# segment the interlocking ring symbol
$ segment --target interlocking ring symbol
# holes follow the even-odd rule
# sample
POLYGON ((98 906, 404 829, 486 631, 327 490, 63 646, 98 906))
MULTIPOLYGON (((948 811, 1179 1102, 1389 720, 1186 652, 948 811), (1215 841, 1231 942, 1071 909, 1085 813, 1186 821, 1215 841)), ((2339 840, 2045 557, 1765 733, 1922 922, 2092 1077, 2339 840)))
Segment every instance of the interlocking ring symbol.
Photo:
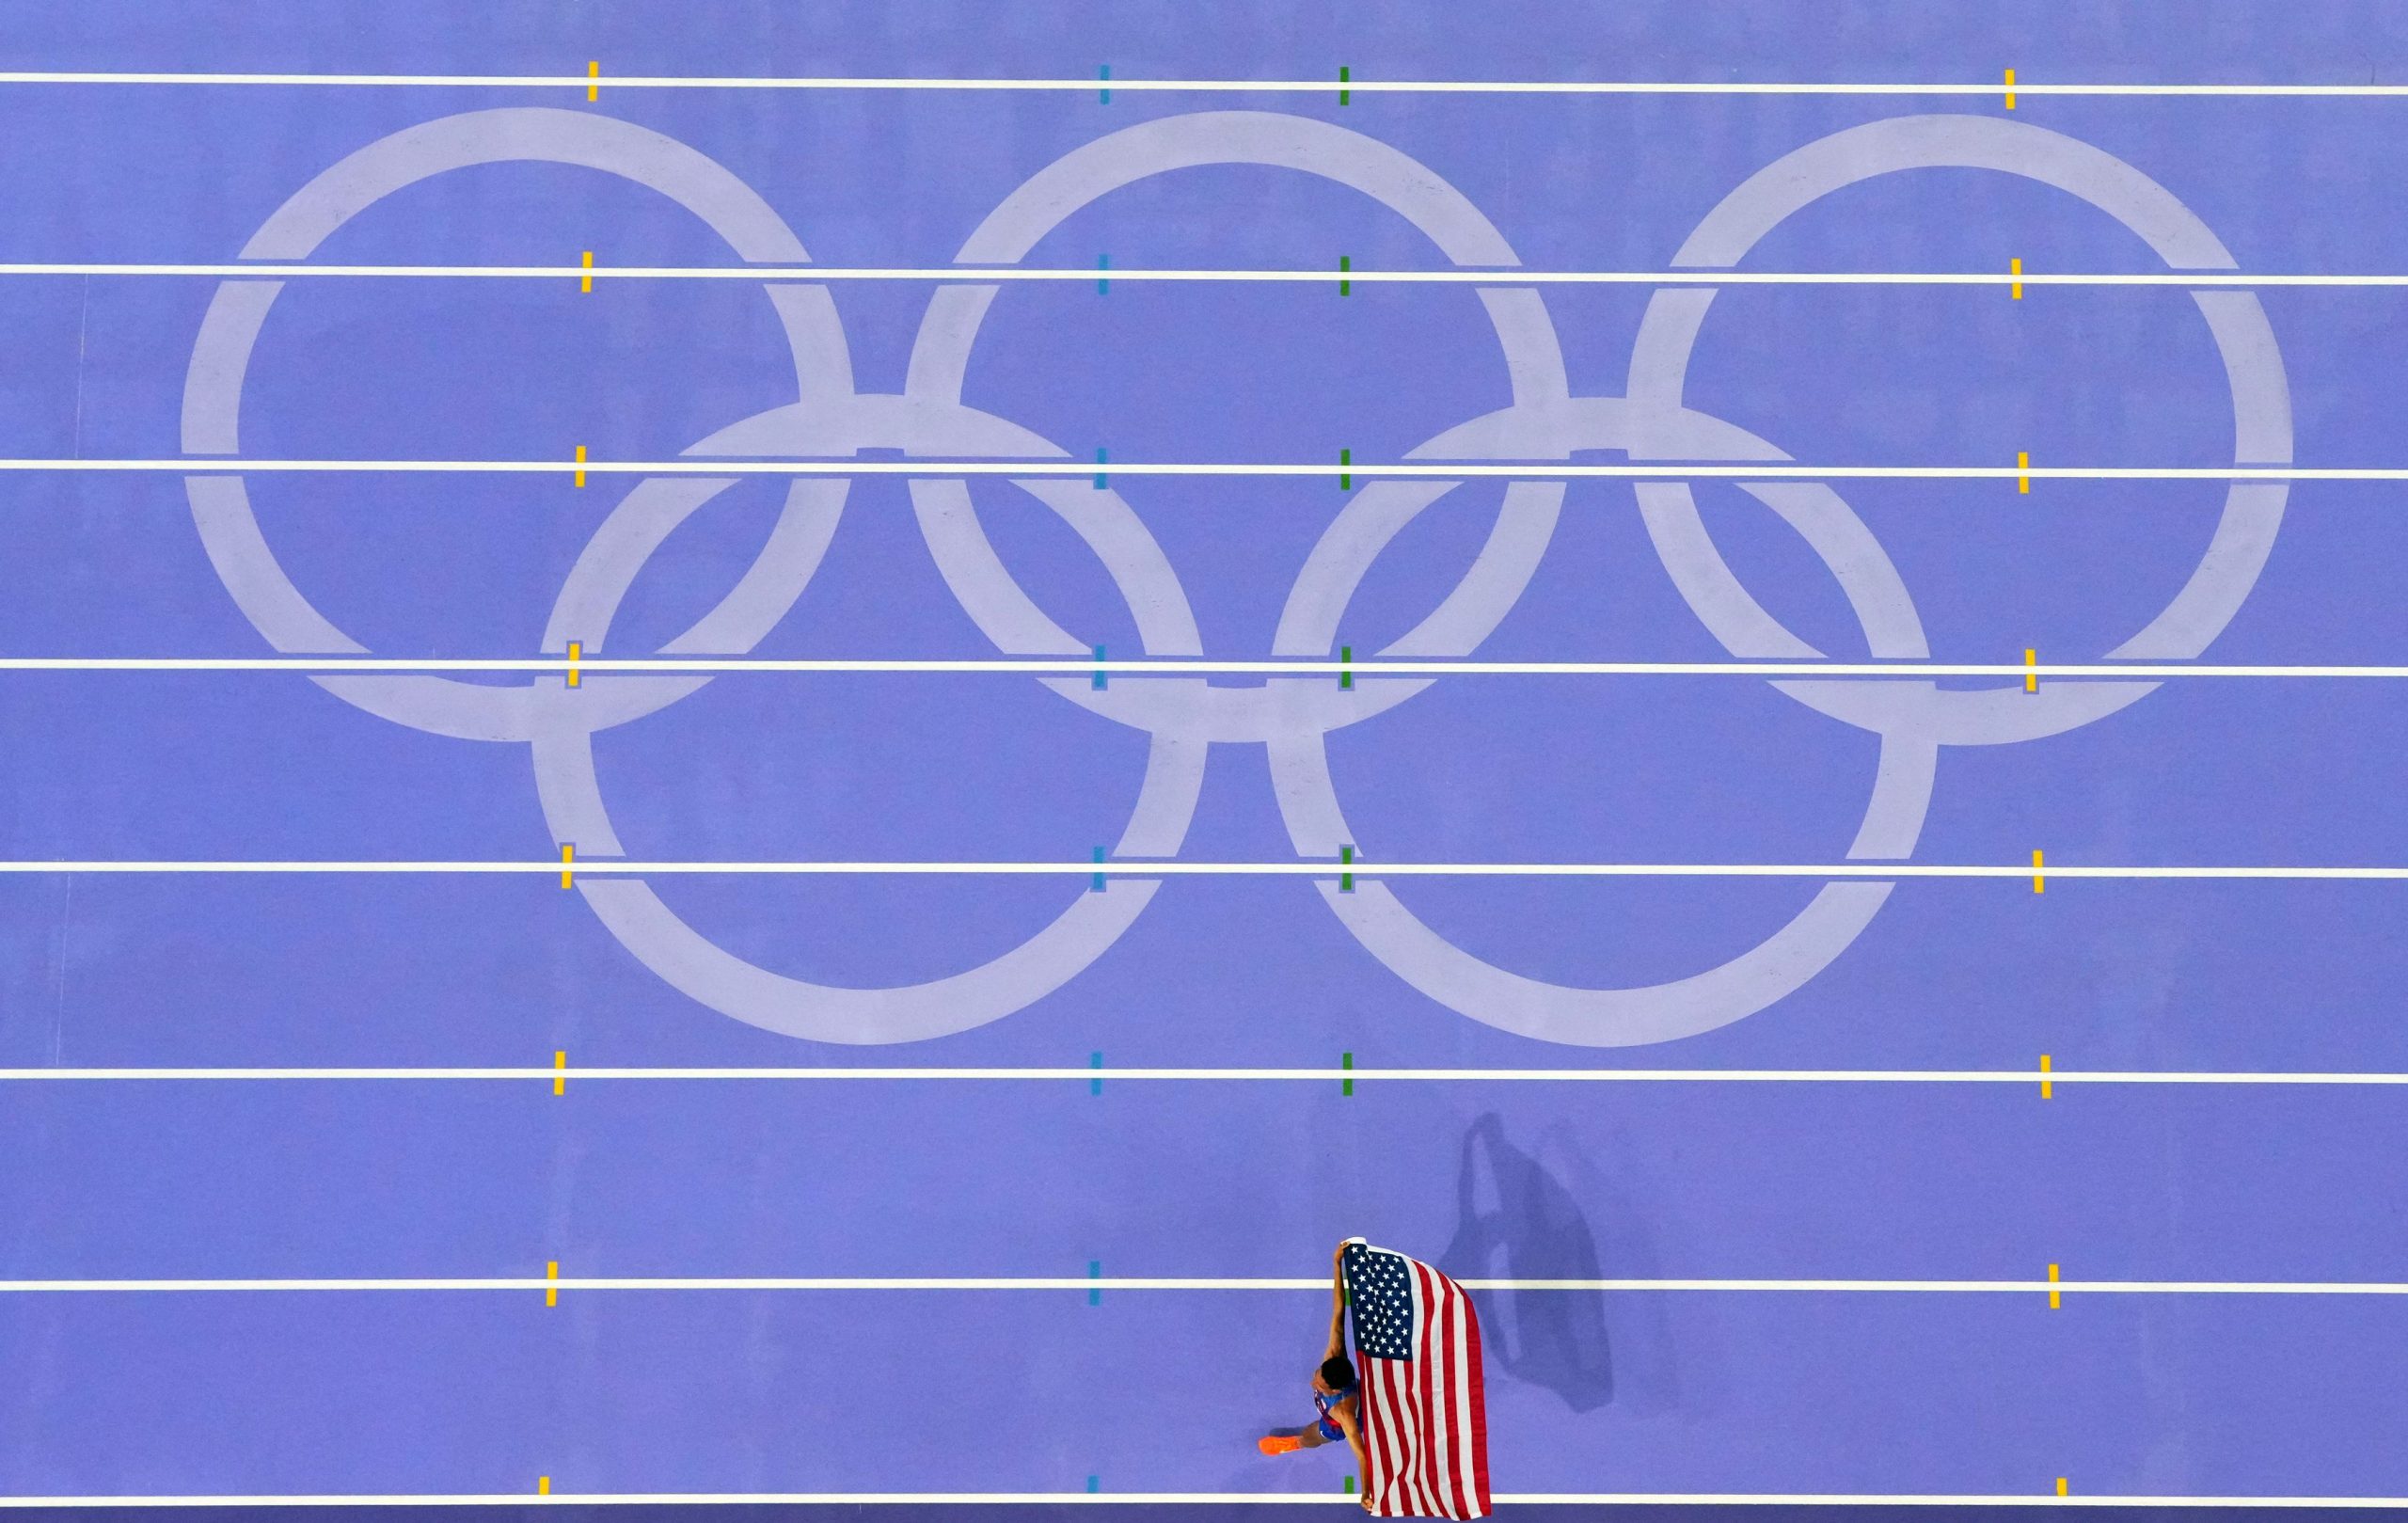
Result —
MULTIPOLYGON (((863 990, 812 984, 747 963, 705 939, 637 878, 597 878, 578 885, 598 916, 637 959, 692 998, 738 1020, 800 1038, 863 1044, 922 1039, 981 1026, 1043 998, 1102 956, 1149 902, 1160 883, 1117 877, 1012 950, 967 972, 912 986, 863 990)), ((1550 1041, 1607 1047, 1665 1040, 1738 1021, 1801 987, 1861 934, 1893 885, 1862 880, 1825 884, 1788 925, 1722 966, 1664 985, 1602 991, 1543 982, 1481 962, 1437 935, 1376 880, 1352 896, 1319 890, 1361 944, 1421 992, 1485 1023, 1550 1041)), ((457 167, 517 160, 586 166, 655 189, 700 217, 749 262, 804 263, 803 246, 757 195, 711 159, 657 133, 604 118, 538 107, 449 116, 379 139, 323 172, 277 211, 242 251, 246 259, 297 260, 384 195, 457 167)), ((1327 764, 1326 734, 1406 702, 1430 679, 1274 678, 1252 690, 1212 687, 1196 677, 1044 682, 1062 696, 1150 737, 1145 778, 1117 855, 1168 858, 1181 848, 1212 743, 1263 744, 1286 826, 1300 856, 1326 858, 1352 840, 1327 764)), ((1077 209, 1138 180, 1196 165, 1247 165, 1299 170, 1363 192, 1407 218, 1456 264, 1518 264, 1504 236, 1450 183, 1394 148, 1313 119, 1232 110, 1164 118, 1098 138, 1038 172, 973 231, 957 263, 1014 262, 1077 209)), ((2168 193, 2121 160, 2049 130, 1983 118, 1929 115, 1872 123, 1807 144, 1746 181, 1706 217, 1675 257, 1682 267, 1729 267, 1779 221, 1837 188, 1878 175, 1938 165, 2003 170, 2059 187, 2118 217, 2175 268, 2235 268, 2210 231, 2168 193)), ((968 357, 996 285, 943 285, 930 297, 899 396, 856 390, 845 336, 824 285, 764 280, 794 356, 799 400, 721 430, 688 452, 724 458, 838 455, 881 446, 915 456, 1060 459, 1060 447, 961 400, 968 357)), ((1507 359, 1511 405, 1437 436, 1412 459, 1564 461, 1575 449, 1622 449, 1635 460, 1786 460, 1776 446, 1683 404, 1686 364, 1715 290, 1661 288, 1647 307, 1624 397, 1572 397, 1556 331, 1537 290, 1503 278, 1478 291, 1507 359)), ((547 823, 591 858, 623 854, 594 776, 593 734, 669 706, 709 679, 593 674, 576 690, 554 676, 499 689, 428 676, 316 677, 322 687, 370 713, 440 735, 530 743, 547 823)), ((1894 861, 1914 849, 1941 748, 2055 735, 2129 706, 2153 683, 2060 685, 2035 698, 1881 679, 1781 681, 1789 697, 1880 737, 1880 761, 1851 858, 1894 861)), ((1448 595, 1380 657, 1472 655, 1520 598, 1553 536, 1565 485, 1539 479, 1510 484, 1487 538, 1448 595)), ((1010 576, 960 479, 912 479, 914 516, 950 590, 997 651, 1017 657, 1086 653, 1010 576)), ((1326 658, 1353 594, 1377 556, 1412 519, 1459 483, 1373 481, 1351 497, 1307 557, 1273 636, 1275 655, 1326 658)), ((661 649, 668 654, 740 654, 753 648, 802 595, 838 526, 848 483, 801 478, 751 565, 716 607, 661 649)), ((1048 477, 1017 481, 1078 533, 1121 590, 1148 656, 1203 655, 1194 611, 1166 554, 1120 494, 1048 477)), ((734 477, 641 481, 608 516, 570 570, 546 628, 544 649, 561 653, 573 633, 598 654, 620 601, 656 547, 734 477)), ((227 590, 275 649, 298 655, 363 651, 312 606, 275 560, 235 473, 187 478, 197 528, 227 590)), ((1911 597, 1872 532, 1827 485, 1782 482, 1742 484, 1824 558, 1878 658, 1929 656, 1911 597)), ((2202 563, 2165 611, 2109 656, 2162 660, 2194 658, 2222 630, 2254 584, 2280 523, 2282 484, 2237 484, 2202 563)), ((1737 658, 1817 658, 1745 591, 1706 531, 1685 482, 1638 486, 1646 529, 1675 586, 1712 635, 1737 658)), ((278 282, 225 282, 203 321, 186 383, 182 443, 190 456, 236 454, 241 383, 278 282)), ((2289 397, 2277 347, 2254 293, 2197 291, 2232 389, 2239 463, 2290 461, 2289 397)))

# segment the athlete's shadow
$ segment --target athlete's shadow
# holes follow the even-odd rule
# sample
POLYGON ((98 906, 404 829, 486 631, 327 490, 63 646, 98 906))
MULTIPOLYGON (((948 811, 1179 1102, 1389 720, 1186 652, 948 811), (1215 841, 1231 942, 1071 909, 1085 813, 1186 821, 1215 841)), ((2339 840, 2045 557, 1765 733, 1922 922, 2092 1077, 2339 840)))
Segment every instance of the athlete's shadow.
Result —
MULTIPOLYGON (((1574 1196, 1533 1156, 1507 1141, 1501 1119, 1494 1112, 1478 1118, 1465 1135, 1457 1184, 1458 1226, 1437 1266, 1453 1278, 1592 1279, 1602 1277, 1598 1248, 1587 1218, 1574 1196)), ((1576 1412, 1591 1411, 1614 1400, 1614 1359, 1602 1294, 1594 1291, 1522 1290, 1473 1292, 1487 1364, 1558 1393, 1576 1412)))

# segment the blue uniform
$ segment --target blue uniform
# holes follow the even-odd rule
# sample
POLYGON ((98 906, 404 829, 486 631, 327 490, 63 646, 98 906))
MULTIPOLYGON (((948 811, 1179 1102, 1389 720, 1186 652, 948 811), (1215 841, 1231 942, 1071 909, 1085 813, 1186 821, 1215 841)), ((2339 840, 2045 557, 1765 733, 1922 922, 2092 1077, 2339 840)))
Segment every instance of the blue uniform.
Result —
POLYGON ((1313 1400, 1320 1415, 1317 1423, 1318 1430, 1325 1439, 1336 1441, 1344 1438, 1343 1430, 1337 1422, 1333 1414, 1336 1408, 1350 1397, 1355 1394, 1357 1388, 1351 1386, 1334 1394, 1325 1395, 1318 1391, 1313 1392, 1313 1400))

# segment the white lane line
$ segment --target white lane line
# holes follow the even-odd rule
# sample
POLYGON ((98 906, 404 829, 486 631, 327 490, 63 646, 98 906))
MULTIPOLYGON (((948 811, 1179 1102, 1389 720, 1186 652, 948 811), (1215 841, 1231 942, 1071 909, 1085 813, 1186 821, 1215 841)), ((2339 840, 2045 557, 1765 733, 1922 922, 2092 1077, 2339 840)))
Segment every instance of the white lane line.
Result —
POLYGON ((408 1082, 695 1081, 955 1081, 1038 1082, 1107 1080, 1144 1082, 1437 1082, 1975 1084, 2026 1086, 2038 1082, 2104 1085, 2384 1087, 2408 1085, 2408 1072, 2176 1071, 1902 1070, 1381 1069, 1265 1068, 1243 1069, 1046 1067, 388 1067, 193 1068, 145 1067, 0 1069, 0 1082, 408 1082))
MULTIPOLYGON (((2032 665, 2002 663, 1762 661, 1652 662, 1490 661, 1432 659, 1285 660, 1011 658, 968 659, 889 659, 720 658, 581 658, 577 665, 583 674, 971 674, 1059 675, 1191 676, 1253 674, 1296 677, 1351 674, 1360 678, 1467 675, 1717 675, 1797 678, 1890 677, 1908 679, 1958 677, 2169 679, 2178 677, 2397 679, 2408 676, 2408 666, 2378 665, 2070 663, 2032 665)), ((214 672, 565 674, 571 665, 565 657, 433 658, 307 656, 216 658, 0 657, 0 672, 214 672)))
MULTIPOLYGON (((1334 1505, 1361 1506, 1356 1495, 1317 1492, 1198 1492, 1047 1493, 921 1492, 573 1493, 556 1489, 548 1494, 512 1493, 0 1496, 0 1508, 210 1508, 616 1505, 676 1506, 783 1505, 1334 1505)), ((1961 1494, 1705 1493, 1495 1493, 1491 1500, 1501 1505, 1901 1506, 2388 1509, 2408 1506, 2408 1498, 2344 1497, 1961 1494)))
MULTIPOLYGON (((2000 96, 2009 87, 2002 83, 1696 81, 1268 79, 1026 78, 903 76, 800 76, 521 74, 435 74, 220 71, 0 71, 0 84, 368 87, 465 87, 589 89, 916 90, 1092 93, 1096 91, 1331 95, 1341 88, 1362 94, 2000 96)), ((2408 84, 2037 83, 2017 80, 2012 92, 2031 96, 2389 98, 2408 95, 2408 84)))
MULTIPOLYGON (((1327 861, 1259 863, 1113 860, 1067 862, 702 862, 579 858, 576 870, 581 876, 734 875, 746 876, 914 876, 1092 877, 1098 874, 1134 879, 1203 876, 1334 878, 1342 865, 1327 861)), ((1344 869, 1356 877, 1553 878, 1655 878, 2030 879, 2036 875, 2033 865, 1881 864, 1665 864, 1371 863, 1356 857, 1344 869)), ((63 860, 59 861, 0 861, 0 874, 226 875, 557 875, 562 870, 560 861, 63 860)), ((2408 880, 2408 866, 2277 865, 2273 866, 2068 865, 2051 863, 2044 876, 2064 879, 2387 881, 2408 880)))
POLYGON ((0 277, 100 277, 104 278, 590 279, 608 281, 733 280, 1010 282, 1086 284, 1103 275, 1132 283, 1233 283, 1324 284, 1334 279, 1398 285, 1959 286, 2408 288, 2408 274, 2349 274, 2195 272, 1956 272, 1666 270, 1662 271, 1543 271, 1506 266, 1411 270, 1114 268, 949 265, 880 267, 778 264, 683 266, 480 265, 54 262, 0 263, 0 277))
MULTIPOLYGON (((0 1294, 153 1293, 672 1292, 1327 1292, 1328 1277, 518 1277, 0 1279, 0 1294)), ((1652 1277, 1648 1278, 1468 1278, 1458 1281, 1470 1290, 1570 1292, 2042 1295, 2051 1293, 2408 1296, 2408 1283, 2360 1281, 2252 1281, 1652 1277)))
MULTIPOLYGON (((1964 480, 2369 482, 2408 480, 2408 468, 2322 468, 2245 465, 2190 468, 1993 466, 1825 466, 1790 463, 1585 464, 1536 461, 1517 463, 1112 462, 1108 474, 1133 477, 1291 479, 1510 479, 1964 480)), ((0 458, 0 470, 12 472, 221 474, 560 474, 848 477, 863 476, 1050 478, 1087 478, 1099 474, 1096 464, 1055 460, 942 460, 888 459, 612 461, 609 460, 261 459, 195 456, 173 458, 0 458)))

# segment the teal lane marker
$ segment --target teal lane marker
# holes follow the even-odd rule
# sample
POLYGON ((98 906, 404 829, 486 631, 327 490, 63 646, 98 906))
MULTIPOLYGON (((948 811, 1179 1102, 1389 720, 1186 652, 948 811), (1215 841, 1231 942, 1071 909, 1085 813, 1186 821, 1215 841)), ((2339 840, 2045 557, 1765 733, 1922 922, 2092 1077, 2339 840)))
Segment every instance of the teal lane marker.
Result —
MULTIPOLYGON (((1354 873, 1349 871, 1341 874, 1340 892, 1354 892, 1354 873)), ((1341 864, 1352 864, 1354 857, 1354 848, 1351 845, 1343 845, 1341 849, 1341 864)))
MULTIPOLYGON (((1352 1052, 1341 1053, 1341 1068, 1347 1071, 1352 1071, 1354 1067, 1352 1052)), ((1342 1080, 1341 1094, 1346 1097, 1352 1097, 1354 1093, 1354 1082, 1352 1078, 1342 1080)))
MULTIPOLYGON (((1099 869, 1091 877, 1091 892, 1102 893, 1105 888, 1105 874, 1099 869)), ((1099 846, 1093 849, 1093 860, 1100 869, 1105 859, 1105 852, 1102 847, 1099 846)))
POLYGON ((1107 473, 1101 468, 1107 462, 1107 452, 1102 446, 1097 449, 1097 463, 1100 468, 1094 477, 1093 484, 1094 488, 1099 490, 1105 489, 1107 485, 1107 473))
MULTIPOLYGON (((1351 670, 1341 670, 1339 686, 1342 690, 1352 690, 1354 687, 1354 677, 1351 670)), ((1351 665, 1351 645, 1341 645, 1340 652, 1342 669, 1351 665)))
MULTIPOLYGON (((1109 294, 1109 279, 1100 276, 1097 284, 1099 294, 1109 294)), ((1098 265, 1099 271, 1109 271, 1109 254, 1099 254, 1098 265)))
POLYGON ((1100 1493, 1100 1475, 1090 1474, 1086 1479, 1086 1491, 1090 1494, 1100 1493))
POLYGON ((1107 674, 1101 668, 1106 658, 1106 647, 1101 643, 1093 647, 1095 659, 1099 668, 1092 676, 1092 690, 1106 690, 1108 682, 1107 674))
POLYGON ((1349 105, 1351 91, 1345 87, 1351 81, 1351 69, 1347 66, 1341 66, 1339 72, 1339 83, 1341 87, 1339 93, 1339 103, 1342 106, 1349 105))
POLYGON ((1351 449, 1342 448, 1340 453, 1341 472, 1339 476, 1340 490, 1351 490, 1351 474, 1344 468, 1351 467, 1351 449))
POLYGON ((1110 76, 1109 64, 1099 66, 1099 80, 1107 83, 1100 91, 1100 103, 1107 105, 1111 103, 1111 94, 1108 85, 1110 76))
MULTIPOLYGON (((1101 1096, 1103 1089, 1103 1079, 1101 1076, 1091 1079, 1091 1095, 1101 1096)), ((1103 1055, 1100 1052, 1091 1053, 1091 1068, 1100 1071, 1103 1068, 1103 1055)))
MULTIPOLYGON (((1101 1306, 1101 1286, 1091 1286, 1088 1294, 1088 1305, 1093 1306, 1101 1306)), ((1089 1266, 1089 1277, 1091 1280, 1101 1280, 1101 1267, 1100 1261, 1091 1261, 1089 1266)))
POLYGON ((1341 278, 1339 282, 1339 295, 1344 296, 1351 294, 1351 281, 1344 277, 1351 272, 1351 256, 1340 255, 1340 267, 1341 278))

